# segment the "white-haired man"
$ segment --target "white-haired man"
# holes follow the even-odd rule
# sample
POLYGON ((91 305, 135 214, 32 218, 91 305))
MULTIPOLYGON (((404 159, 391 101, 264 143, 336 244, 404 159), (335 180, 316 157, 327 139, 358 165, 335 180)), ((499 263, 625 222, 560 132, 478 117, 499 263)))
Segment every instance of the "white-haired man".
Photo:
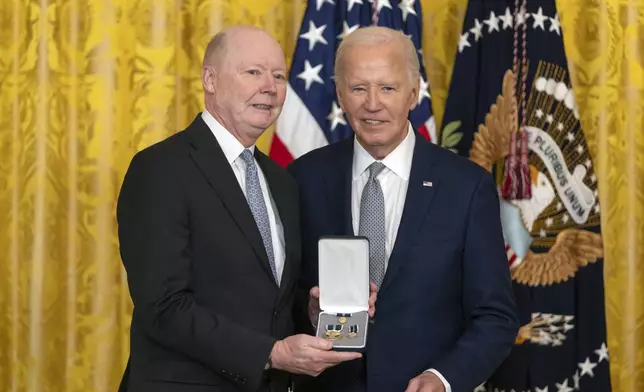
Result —
POLYGON ((256 139, 275 121, 281 110, 286 94, 286 65, 280 45, 264 31, 250 26, 234 26, 216 35, 207 47, 202 68, 202 83, 205 94, 205 108, 186 129, 138 153, 131 162, 120 193, 117 212, 121 253, 134 306, 132 323, 130 360, 120 390, 135 392, 198 392, 235 391, 287 392, 291 373, 313 375, 342 361, 358 358, 360 354, 331 352, 331 342, 307 335, 292 335, 294 294, 301 261, 298 205, 296 185, 288 173, 255 148, 256 139))
POLYGON ((408 120, 408 115, 418 102, 419 62, 412 42, 400 32, 382 27, 368 27, 357 30, 344 39, 337 51, 335 70, 338 101, 355 133, 355 138, 324 147, 297 159, 289 168, 299 184, 302 220, 304 289, 310 289, 310 310, 312 316, 318 311, 317 262, 316 240, 322 235, 364 235, 370 239, 370 276, 378 287, 378 305, 368 333, 367 349, 363 359, 344 363, 329 369, 303 389, 308 391, 379 392, 460 392, 471 391, 490 376, 508 354, 518 331, 518 323, 500 223, 498 199, 493 179, 489 173, 470 161, 426 141, 415 132, 408 120))

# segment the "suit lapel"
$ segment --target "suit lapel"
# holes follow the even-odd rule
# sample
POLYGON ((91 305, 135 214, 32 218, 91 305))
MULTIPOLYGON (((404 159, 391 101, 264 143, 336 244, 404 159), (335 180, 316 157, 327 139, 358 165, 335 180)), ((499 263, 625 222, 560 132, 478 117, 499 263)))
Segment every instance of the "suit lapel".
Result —
MULTIPOLYGON (((280 172, 281 169, 256 148, 254 156, 263 172, 272 197, 277 208, 277 214, 281 222, 284 235, 285 257, 280 286, 279 302, 284 294, 288 292, 291 285, 294 281, 294 264, 299 256, 295 252, 295 248, 292 242, 299 235, 293 231, 298 227, 297 216, 295 208, 295 201, 289 191, 294 187, 286 182, 286 174, 280 172)), ((271 203, 268 199, 267 203, 271 203)))
POLYGON ((385 291, 395 277, 401 265, 406 258, 406 253, 412 245, 415 237, 420 230, 420 226, 426 216, 437 189, 438 177, 432 169, 435 157, 432 153, 427 142, 417 134, 405 204, 394 247, 390 257, 385 276, 379 292, 385 291))
POLYGON ((336 235, 354 235, 351 206, 352 186, 353 137, 339 142, 338 149, 329 171, 325 177, 327 196, 329 207, 328 212, 335 215, 331 222, 341 222, 341 231, 336 235))
POLYGON ((187 130, 191 145, 193 149, 190 153, 191 157, 214 189, 237 225, 247 238, 265 270, 274 281, 263 243, 258 229, 245 197, 233 172, 222 150, 213 134, 199 115, 187 130))

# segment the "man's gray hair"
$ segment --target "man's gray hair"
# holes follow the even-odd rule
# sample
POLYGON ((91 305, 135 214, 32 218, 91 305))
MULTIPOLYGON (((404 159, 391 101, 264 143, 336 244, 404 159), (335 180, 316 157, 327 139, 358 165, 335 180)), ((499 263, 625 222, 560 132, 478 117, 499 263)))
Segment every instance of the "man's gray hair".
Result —
POLYGON ((417 52, 413 43, 410 38, 401 32, 390 28, 379 26, 369 26, 360 28, 346 36, 342 41, 337 50, 334 68, 334 73, 336 82, 342 78, 344 56, 349 49, 354 46, 369 46, 397 42, 404 46, 407 64, 410 76, 413 83, 417 81, 420 75, 420 67, 417 52))
POLYGON ((209 42, 206 48, 203 59, 203 65, 212 65, 217 59, 221 59, 225 56, 226 46, 226 37, 227 31, 223 30, 213 36, 209 42))
POLYGON ((226 56, 229 44, 228 40, 233 38, 238 33, 252 31, 262 33, 269 37, 271 36, 262 29, 252 25, 234 25, 220 31, 213 36, 209 42, 206 48, 203 60, 203 65, 214 65, 226 56))

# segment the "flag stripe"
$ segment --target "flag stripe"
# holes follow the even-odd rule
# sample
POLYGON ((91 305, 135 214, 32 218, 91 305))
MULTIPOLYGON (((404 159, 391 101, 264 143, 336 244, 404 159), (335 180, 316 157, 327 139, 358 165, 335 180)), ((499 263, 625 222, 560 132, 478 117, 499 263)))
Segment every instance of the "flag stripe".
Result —
POLYGON ((327 145, 328 143, 324 133, 311 113, 294 89, 293 89, 289 83, 282 115, 277 119, 276 136, 280 141, 271 146, 270 156, 282 165, 288 164, 291 160, 300 156, 314 149, 327 145), (285 151, 290 155, 290 161, 286 155, 285 151))
POLYGON ((275 135, 272 140, 270 155, 271 158, 282 167, 286 167, 289 163, 293 161, 293 157, 279 137, 278 135, 275 135))

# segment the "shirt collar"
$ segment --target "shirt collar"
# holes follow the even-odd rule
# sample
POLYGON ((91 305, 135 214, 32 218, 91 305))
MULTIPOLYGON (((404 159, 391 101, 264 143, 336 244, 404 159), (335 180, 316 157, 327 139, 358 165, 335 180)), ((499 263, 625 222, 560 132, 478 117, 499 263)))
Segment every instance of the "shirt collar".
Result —
MULTIPOLYGON (((409 180, 416 136, 411 123, 408 122, 408 133, 404 140, 389 154, 381 161, 386 167, 405 181, 409 180)), ((353 180, 357 179, 372 163, 376 161, 362 146, 354 136, 354 149, 352 175, 353 180)))
MULTIPOLYGON (((229 164, 231 164, 238 158, 245 148, 241 143, 208 112, 208 110, 204 110, 201 116, 215 137, 223 152, 229 164)), ((248 148, 254 155, 255 144, 248 148)))

